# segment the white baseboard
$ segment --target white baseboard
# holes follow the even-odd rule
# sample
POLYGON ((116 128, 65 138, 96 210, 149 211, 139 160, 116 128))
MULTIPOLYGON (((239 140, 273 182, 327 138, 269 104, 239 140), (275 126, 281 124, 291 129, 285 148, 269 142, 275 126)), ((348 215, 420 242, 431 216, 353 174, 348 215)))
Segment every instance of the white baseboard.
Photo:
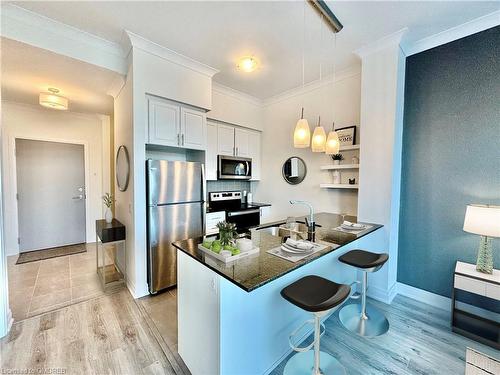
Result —
POLYGON ((449 311, 451 310, 451 302, 450 298, 446 297, 430 292, 420 289, 403 283, 397 282, 397 294, 402 295, 427 304, 435 307, 449 311))
POLYGON ((372 284, 372 285, 368 284, 367 296, 371 298, 382 302, 387 304, 391 304, 393 299, 394 299, 398 292, 398 290, 397 283, 394 283, 392 287, 388 290, 378 287, 377 286, 372 284))

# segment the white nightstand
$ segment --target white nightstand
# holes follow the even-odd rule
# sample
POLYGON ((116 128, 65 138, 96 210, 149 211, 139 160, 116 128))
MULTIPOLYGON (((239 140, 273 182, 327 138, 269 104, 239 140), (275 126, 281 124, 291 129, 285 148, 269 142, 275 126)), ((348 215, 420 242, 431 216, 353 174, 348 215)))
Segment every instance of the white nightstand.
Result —
POLYGON ((454 283, 452 295, 452 317, 451 322, 453 331, 496 348, 500 350, 500 322, 488 319, 461 309, 457 305, 456 295, 457 290, 461 290, 488 298, 494 301, 500 306, 500 271, 495 269, 491 275, 476 271, 474 264, 458 262, 457 261, 454 274, 454 283))

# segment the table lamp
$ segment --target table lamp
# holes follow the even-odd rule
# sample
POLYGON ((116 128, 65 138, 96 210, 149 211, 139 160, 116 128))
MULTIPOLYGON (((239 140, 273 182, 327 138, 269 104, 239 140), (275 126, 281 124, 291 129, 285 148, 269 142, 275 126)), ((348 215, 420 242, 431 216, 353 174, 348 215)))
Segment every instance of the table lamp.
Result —
POLYGON ((500 206, 475 204, 467 205, 464 223, 463 230, 470 233, 477 234, 481 236, 477 259, 476 270, 485 273, 492 274, 493 270, 493 262, 492 237, 500 237, 500 206))

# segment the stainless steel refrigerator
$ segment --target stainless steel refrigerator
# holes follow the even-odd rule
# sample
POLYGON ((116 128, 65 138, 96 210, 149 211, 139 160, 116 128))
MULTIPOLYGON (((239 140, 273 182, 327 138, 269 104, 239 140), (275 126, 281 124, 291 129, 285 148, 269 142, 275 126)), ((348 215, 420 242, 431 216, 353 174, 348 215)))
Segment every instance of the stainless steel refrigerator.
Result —
POLYGON ((148 281, 150 293, 154 294, 163 289, 176 285, 177 276, 176 269, 177 252, 172 242, 204 235, 205 207, 205 190, 204 167, 203 163, 159 160, 146 160, 147 185, 148 267, 148 281))

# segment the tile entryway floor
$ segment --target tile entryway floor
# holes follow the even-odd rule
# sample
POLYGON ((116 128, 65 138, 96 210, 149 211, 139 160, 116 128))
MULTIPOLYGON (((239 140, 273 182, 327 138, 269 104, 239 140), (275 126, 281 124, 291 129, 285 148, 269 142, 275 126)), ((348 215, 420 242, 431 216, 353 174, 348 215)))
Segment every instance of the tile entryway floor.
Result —
POLYGON ((75 303, 87 300, 104 294, 96 270, 96 256, 95 243, 86 244, 87 252, 16 265, 17 256, 8 257, 9 301, 14 320, 17 321, 75 303))

